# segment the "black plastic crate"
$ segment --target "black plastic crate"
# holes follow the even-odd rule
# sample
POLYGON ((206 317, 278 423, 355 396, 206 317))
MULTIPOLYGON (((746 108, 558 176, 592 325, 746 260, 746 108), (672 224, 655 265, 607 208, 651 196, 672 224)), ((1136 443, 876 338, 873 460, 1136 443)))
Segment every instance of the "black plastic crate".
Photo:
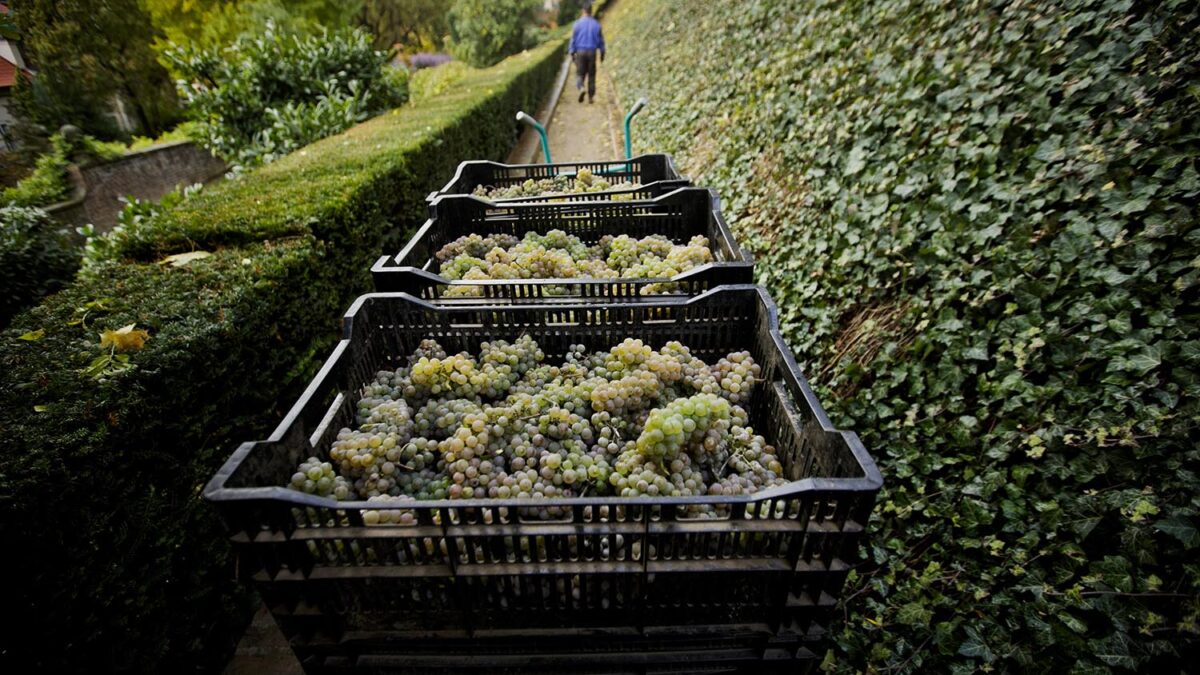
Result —
POLYGON ((879 471, 854 432, 834 430, 779 334, 775 305, 761 288, 745 285, 720 288, 699 296, 566 304, 435 305, 404 294, 370 294, 358 298, 345 317, 345 337, 269 440, 242 444, 204 489, 229 526, 243 563, 303 663, 315 673, 332 663, 359 664, 421 654, 427 641, 446 640, 467 649, 504 647, 514 665, 539 666, 545 640, 601 662, 607 652, 698 652, 706 642, 762 660, 807 658, 804 643, 826 623, 857 552, 881 482, 879 471), (655 345, 678 339, 709 363, 730 351, 748 349, 763 370, 750 410, 752 426, 774 444, 791 483, 749 496, 624 498, 590 497, 537 500, 539 506, 563 508, 560 520, 541 521, 527 514, 528 500, 455 500, 395 503, 339 502, 282 488, 300 461, 311 455, 325 456, 339 428, 351 425, 361 386, 379 370, 400 366, 422 339, 435 338, 449 351, 477 350, 481 342, 529 333, 551 360, 560 359, 572 343, 603 350, 631 336, 655 345), (398 509, 414 517, 411 525, 366 526, 363 509, 398 509), (725 513, 721 519, 687 517, 687 504, 710 503, 725 513))
POLYGON ((573 675, 714 675, 730 673, 796 675, 814 672, 819 659, 811 649, 786 642, 742 641, 721 634, 707 635, 699 633, 691 638, 673 641, 669 639, 627 642, 607 636, 583 641, 552 636, 536 639, 526 637, 500 638, 490 643, 436 640, 413 642, 414 648, 407 651, 389 651, 386 643, 367 642, 310 658, 305 668, 308 673, 340 673, 392 675, 443 675, 465 673, 500 675, 508 673, 558 675, 569 672, 573 675), (515 650, 516 645, 526 647, 524 652, 515 650))
POLYGON ((405 292, 427 299, 440 299, 449 287, 471 287, 484 299, 609 298, 639 297, 649 290, 665 290, 668 294, 693 295, 723 285, 753 282, 753 259, 736 242, 721 213, 716 192, 705 188, 681 188, 651 200, 588 202, 499 203, 472 196, 447 196, 436 199, 437 216, 427 221, 398 255, 381 257, 371 268, 377 292, 405 292), (444 245, 460 237, 474 233, 485 235, 500 233, 521 237, 528 232, 544 233, 557 228, 592 245, 603 236, 625 234, 639 238, 653 234, 663 235, 680 244, 699 234, 708 237, 714 261, 668 278, 451 280, 437 274, 436 252, 444 245))
POLYGON ((820 638, 791 635, 780 638, 760 627, 693 627, 685 631, 607 631, 584 635, 565 635, 553 630, 538 634, 514 633, 471 639, 432 635, 401 642, 376 634, 359 634, 335 644, 329 643, 307 649, 306 670, 310 673, 374 673, 394 675, 422 675, 470 673, 497 675, 506 673, 594 675, 625 674, 683 675, 730 673, 775 673, 793 675, 814 671, 819 660, 814 651, 824 647, 812 644, 820 638))
MULTIPOLYGON (((467 161, 460 164, 453 178, 441 189, 430 194, 427 200, 431 205, 431 216, 434 211, 433 202, 439 197, 449 195, 470 195, 481 185, 489 188, 506 187, 520 184, 530 179, 539 180, 564 175, 574 176, 581 170, 588 170, 614 184, 628 182, 640 184, 641 190, 588 193, 580 197, 594 200, 611 198, 611 193, 625 195, 631 193, 653 197, 679 187, 690 186, 690 180, 679 173, 670 155, 656 153, 640 155, 626 160, 544 164, 506 164, 489 161, 467 161)), ((529 197, 496 201, 530 201, 529 197)), ((554 199, 555 197, 532 198, 538 200, 554 199)))

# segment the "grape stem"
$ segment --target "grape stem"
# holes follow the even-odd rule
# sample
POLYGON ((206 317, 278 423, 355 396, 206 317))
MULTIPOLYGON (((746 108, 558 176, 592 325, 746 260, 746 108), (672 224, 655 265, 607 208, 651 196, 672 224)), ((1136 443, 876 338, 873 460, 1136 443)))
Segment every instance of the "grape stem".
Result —
POLYGON ((727 456, 725 461, 717 472, 715 477, 718 479, 723 478, 725 470, 729 462, 735 455, 740 456, 742 455, 742 449, 738 449, 737 451, 731 453, 727 456))

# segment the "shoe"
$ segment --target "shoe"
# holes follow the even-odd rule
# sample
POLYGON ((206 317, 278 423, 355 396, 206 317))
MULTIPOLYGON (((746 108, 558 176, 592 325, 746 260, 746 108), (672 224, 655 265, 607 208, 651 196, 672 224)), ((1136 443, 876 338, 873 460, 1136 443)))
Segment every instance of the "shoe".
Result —
POLYGON ((594 99, 591 97, 588 98, 588 103, 591 104, 593 104, 594 103, 594 99))
POLYGON ((581 103, 583 102, 586 94, 586 92, 582 91, 581 91, 578 98, 578 102, 581 103))

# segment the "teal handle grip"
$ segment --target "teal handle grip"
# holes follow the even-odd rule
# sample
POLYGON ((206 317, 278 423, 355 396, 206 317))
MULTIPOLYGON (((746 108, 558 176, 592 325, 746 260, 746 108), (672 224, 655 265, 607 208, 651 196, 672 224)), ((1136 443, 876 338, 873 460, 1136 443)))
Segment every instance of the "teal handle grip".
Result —
POLYGON ((624 143, 625 159, 631 159, 631 124, 632 118, 642 110, 648 102, 645 97, 638 99, 624 118, 624 143))
POLYGON ((518 121, 534 128, 539 135, 545 161, 546 164, 551 164, 552 162, 547 133, 543 125, 531 116, 520 110, 515 117, 518 121))

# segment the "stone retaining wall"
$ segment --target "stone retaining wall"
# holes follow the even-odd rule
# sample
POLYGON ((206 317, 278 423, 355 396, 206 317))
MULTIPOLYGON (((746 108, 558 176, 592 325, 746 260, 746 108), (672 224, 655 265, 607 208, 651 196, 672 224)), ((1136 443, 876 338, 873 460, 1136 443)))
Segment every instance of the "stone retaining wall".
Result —
POLYGON ((142 199, 158 199, 179 185, 210 182, 222 176, 227 168, 224 162, 191 141, 177 141, 156 146, 126 155, 119 159, 78 168, 73 166, 70 172, 75 194, 71 200, 48 207, 47 211, 56 219, 75 228, 90 223, 101 233, 109 231, 116 223, 117 216, 123 206, 121 198, 129 195, 142 199))

